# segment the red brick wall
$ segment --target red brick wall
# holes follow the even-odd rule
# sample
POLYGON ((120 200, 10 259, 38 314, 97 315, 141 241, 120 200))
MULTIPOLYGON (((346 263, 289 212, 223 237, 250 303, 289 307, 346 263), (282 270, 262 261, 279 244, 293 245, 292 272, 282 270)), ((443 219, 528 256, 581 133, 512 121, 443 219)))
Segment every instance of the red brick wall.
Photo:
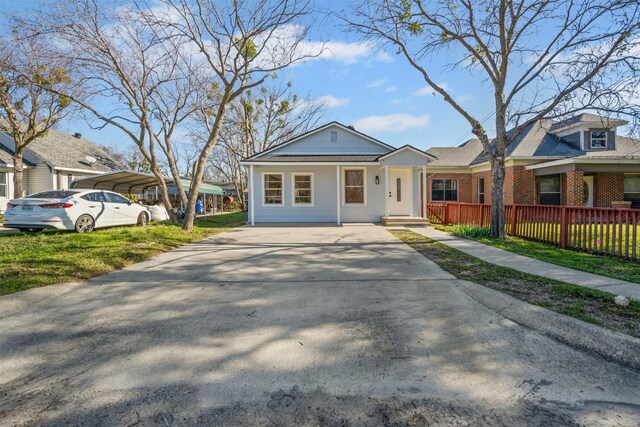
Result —
POLYGON ((491 204, 491 198, 492 180, 491 171, 482 172, 474 173, 472 177, 472 194, 471 199, 473 203, 478 203, 478 179, 481 178, 485 179, 484 189, 485 193, 485 204, 491 204))
POLYGON ((594 206, 599 207, 611 207, 611 201, 620 201, 624 199, 624 173, 615 173, 603 172, 594 174, 594 206))
POLYGON ((454 179, 458 181, 458 201, 461 202, 472 203, 472 175, 468 173, 435 173, 431 174, 427 173, 427 198, 428 202, 432 202, 431 195, 431 183, 432 179, 454 179))
POLYGON ((512 167, 507 167, 505 171, 505 186, 504 190, 505 198, 505 204, 537 204, 536 195, 536 181, 532 171, 526 170, 524 166, 514 166, 512 167))
POLYGON ((583 206, 584 198, 584 172, 577 170, 575 171, 569 171, 565 173, 566 190, 564 196, 564 204, 567 206, 583 206))

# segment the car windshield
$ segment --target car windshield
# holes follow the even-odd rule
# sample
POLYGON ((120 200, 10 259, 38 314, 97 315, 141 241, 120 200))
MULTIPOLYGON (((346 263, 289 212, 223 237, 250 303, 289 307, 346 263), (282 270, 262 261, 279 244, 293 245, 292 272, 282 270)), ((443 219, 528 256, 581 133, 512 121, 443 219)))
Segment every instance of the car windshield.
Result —
POLYGON ((26 196, 26 198, 39 198, 56 199, 60 199, 69 197, 75 194, 79 193, 79 191, 65 190, 54 190, 34 194, 32 195, 26 196))

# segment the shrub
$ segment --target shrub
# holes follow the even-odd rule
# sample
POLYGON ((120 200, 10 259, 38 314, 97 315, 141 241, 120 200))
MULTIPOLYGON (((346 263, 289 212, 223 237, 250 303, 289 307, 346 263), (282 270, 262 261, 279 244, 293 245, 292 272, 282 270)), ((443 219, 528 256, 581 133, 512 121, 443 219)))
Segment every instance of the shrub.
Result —
POLYGON ((485 227, 479 227, 474 225, 466 224, 460 224, 452 226, 451 231, 456 236, 475 239, 490 238, 492 237, 489 228, 485 227))

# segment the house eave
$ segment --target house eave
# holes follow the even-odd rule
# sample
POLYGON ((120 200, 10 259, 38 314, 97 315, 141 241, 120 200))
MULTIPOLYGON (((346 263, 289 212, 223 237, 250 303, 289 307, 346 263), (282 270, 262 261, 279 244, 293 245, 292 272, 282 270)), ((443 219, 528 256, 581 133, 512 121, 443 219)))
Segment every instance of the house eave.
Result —
POLYGON ((243 166, 263 166, 267 165, 280 166, 286 165, 293 166, 380 166, 380 162, 282 162, 248 161, 243 161, 239 163, 243 166))
POLYGON ((56 171, 65 172, 80 173, 84 174, 99 175, 107 173, 107 171, 100 171, 83 169, 75 168, 55 167, 51 168, 56 171))

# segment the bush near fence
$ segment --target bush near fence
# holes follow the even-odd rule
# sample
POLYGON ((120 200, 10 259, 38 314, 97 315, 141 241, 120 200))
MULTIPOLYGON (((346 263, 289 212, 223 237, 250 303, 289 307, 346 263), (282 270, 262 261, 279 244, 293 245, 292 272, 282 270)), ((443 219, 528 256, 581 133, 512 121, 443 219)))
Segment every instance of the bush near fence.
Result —
MULTIPOLYGON (((505 205, 505 230, 507 234, 527 239, 554 244, 565 248, 633 259, 640 259, 640 242, 638 238, 640 223, 640 209, 597 208, 535 205, 505 205)), ((467 203, 448 203, 428 203, 427 208, 427 215, 432 223, 449 225, 460 224, 469 224, 481 227, 490 226, 491 205, 467 203)))

